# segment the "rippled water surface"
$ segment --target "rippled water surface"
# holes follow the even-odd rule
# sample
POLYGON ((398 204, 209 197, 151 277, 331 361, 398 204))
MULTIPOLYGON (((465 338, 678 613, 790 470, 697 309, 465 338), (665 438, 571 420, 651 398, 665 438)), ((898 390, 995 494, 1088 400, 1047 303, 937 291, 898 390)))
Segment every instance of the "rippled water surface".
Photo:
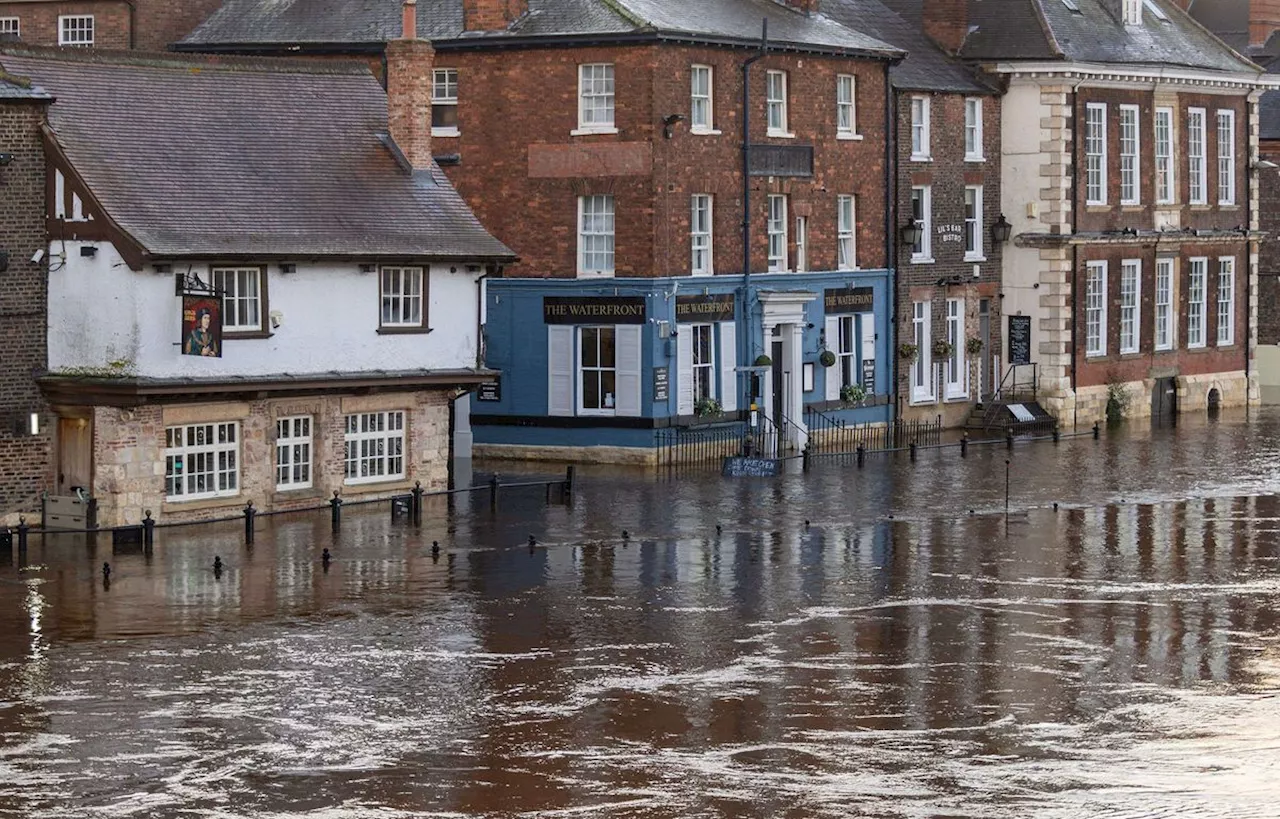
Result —
POLYGON ((29 817, 884 817, 1280 817, 1280 414, 1184 423, 1176 429, 1122 429, 1102 439, 990 448, 869 458, 865 469, 820 459, 809 473, 733 482, 711 474, 670 479, 612 468, 582 468, 574 504, 546 506, 538 490, 512 490, 492 513, 486 496, 430 508, 422 531, 351 510, 335 543, 325 513, 264 520, 253 551, 240 546, 238 525, 163 531, 151 558, 65 537, 0 556, 0 816, 29 817), (109 589, 96 571, 104 559, 115 568, 109 589), (1010 462, 1010 514, 1004 515, 1006 457, 1010 462), (229 566, 219 579, 209 570, 215 553, 229 566), (336 558, 326 573, 318 555, 328 545, 336 558))

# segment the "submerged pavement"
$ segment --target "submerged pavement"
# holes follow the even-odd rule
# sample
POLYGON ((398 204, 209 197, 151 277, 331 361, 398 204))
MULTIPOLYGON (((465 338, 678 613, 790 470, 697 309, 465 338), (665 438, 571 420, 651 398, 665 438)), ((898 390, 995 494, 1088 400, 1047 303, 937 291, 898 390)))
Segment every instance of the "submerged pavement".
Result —
POLYGON ((486 495, 429 506, 421 532, 372 511, 349 511, 335 540, 325 512, 263 520, 253 550, 244 549, 238 524, 161 531, 151 557, 67 536, 33 543, 26 563, 0 553, 0 816, 9 817, 937 817, 1276 817, 1280 796, 1280 414, 1183 422, 1175 429, 1123 428, 1101 439, 973 449, 963 461, 954 449, 868 458, 866 469, 818 458, 809 474, 731 481, 714 474, 668 476, 611 467, 582 468, 572 506, 546 505, 540 490, 511 490, 492 513, 486 495), (1004 516, 1005 459, 1010 459, 1011 514, 1004 516), (115 568, 108 589, 98 573, 104 559, 115 568), (227 565, 220 578, 210 570, 215 554, 227 565))

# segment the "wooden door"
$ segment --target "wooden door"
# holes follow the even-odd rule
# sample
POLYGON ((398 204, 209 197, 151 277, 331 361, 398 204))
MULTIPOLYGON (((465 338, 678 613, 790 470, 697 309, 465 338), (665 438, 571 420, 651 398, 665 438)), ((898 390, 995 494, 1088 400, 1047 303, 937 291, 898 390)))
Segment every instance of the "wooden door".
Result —
POLYGON ((92 445, 93 439, 92 420, 84 418, 58 418, 58 468, 57 495, 71 495, 76 487, 82 487, 87 494, 92 494, 92 445))

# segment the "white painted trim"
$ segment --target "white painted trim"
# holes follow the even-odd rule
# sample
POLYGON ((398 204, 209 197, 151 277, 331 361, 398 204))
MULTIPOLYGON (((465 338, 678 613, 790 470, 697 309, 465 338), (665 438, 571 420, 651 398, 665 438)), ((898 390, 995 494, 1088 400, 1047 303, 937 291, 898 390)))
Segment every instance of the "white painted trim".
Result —
POLYGON ((1136 84, 1149 89, 1151 82, 1205 85, 1223 88, 1251 88, 1280 89, 1280 76, 1246 72, 1215 72, 1173 67, 1143 67, 1080 62, 1029 62, 998 62, 984 66, 989 71, 999 74, 1028 76, 1034 78, 1068 78, 1087 81, 1093 79, 1122 84, 1136 84))

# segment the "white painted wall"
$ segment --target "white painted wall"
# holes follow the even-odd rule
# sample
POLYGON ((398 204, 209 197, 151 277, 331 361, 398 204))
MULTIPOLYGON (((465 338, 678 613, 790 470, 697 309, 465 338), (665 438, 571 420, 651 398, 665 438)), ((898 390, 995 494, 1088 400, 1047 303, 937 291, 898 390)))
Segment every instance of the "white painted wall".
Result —
MULTIPOLYGON (((1041 175, 1042 167, 1049 157, 1042 149, 1048 133, 1040 121, 1048 113, 1041 100, 1040 85, 1035 82, 1019 78, 1012 81, 1001 107, 1002 149, 1001 209, 1012 225, 1012 235, 1049 232, 1049 226, 1037 216, 1029 214, 1028 205, 1039 206, 1045 180, 1041 175)), ((1003 248, 1002 291, 1005 295, 1001 307, 1005 343, 1002 358, 1006 363, 1009 358, 1006 315, 1032 315, 1032 361, 1039 362, 1040 321, 1039 290, 1035 288, 1041 266, 1038 250, 1018 247, 1011 241, 1003 248)))
MULTIPOLYGON (((461 264, 453 274, 448 266, 432 265, 428 276, 428 334, 379 335, 379 273, 360 273, 356 263, 297 263, 297 273, 281 274, 278 264, 267 264, 269 310, 282 313, 281 324, 268 339, 225 339, 221 359, 181 355, 181 299, 175 295, 175 273, 133 272, 109 243, 65 242, 50 244, 49 305, 49 364, 51 371, 116 369, 135 375, 162 378, 289 374, 294 375, 375 370, 441 369, 471 368, 476 365, 479 273, 468 273, 461 264), (80 246, 96 245, 96 257, 81 257, 80 246)), ((208 264, 192 265, 191 271, 209 282, 208 264)))

